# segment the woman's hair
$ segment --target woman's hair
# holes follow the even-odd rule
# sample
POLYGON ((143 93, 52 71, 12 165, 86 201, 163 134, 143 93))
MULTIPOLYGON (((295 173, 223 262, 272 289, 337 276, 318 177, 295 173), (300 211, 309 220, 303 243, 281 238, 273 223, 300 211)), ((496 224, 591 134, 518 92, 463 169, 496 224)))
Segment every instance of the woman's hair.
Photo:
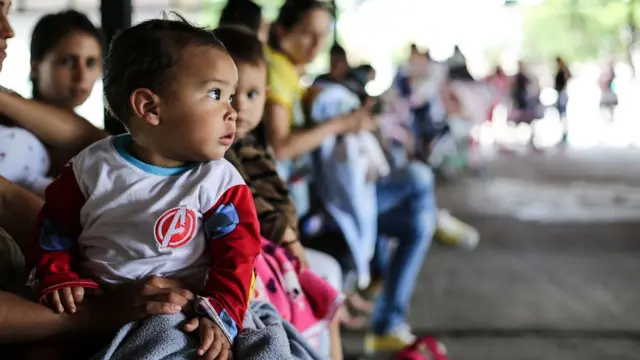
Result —
POLYGON ((268 45, 272 48, 278 50, 280 49, 279 40, 276 34, 276 30, 277 26, 280 26, 286 30, 290 30, 299 24, 299 23, 308 12, 318 9, 326 10, 333 16, 332 8, 330 2, 321 0, 286 0, 284 4, 281 7, 277 18, 271 25, 268 41, 268 45))
MULTIPOLYGON (((30 47, 30 54, 32 62, 41 60, 60 43, 60 41, 73 32, 82 32, 95 38, 103 50, 104 48, 104 42, 102 33, 83 13, 73 10, 68 10, 60 12, 47 14, 38 20, 32 33, 30 47)), ((35 98, 40 98, 37 85, 32 77, 33 89, 33 94, 35 98)))
POLYGON ((266 64, 266 58, 263 45, 255 33, 245 26, 223 26, 214 30, 213 33, 224 45, 226 49, 236 64, 241 63, 245 63, 253 65, 261 65, 266 64))
POLYGON ((262 12, 261 7, 250 0, 229 0, 222 11, 219 21, 219 26, 238 25, 242 25, 248 27, 253 32, 257 34, 259 31, 262 24, 262 12))

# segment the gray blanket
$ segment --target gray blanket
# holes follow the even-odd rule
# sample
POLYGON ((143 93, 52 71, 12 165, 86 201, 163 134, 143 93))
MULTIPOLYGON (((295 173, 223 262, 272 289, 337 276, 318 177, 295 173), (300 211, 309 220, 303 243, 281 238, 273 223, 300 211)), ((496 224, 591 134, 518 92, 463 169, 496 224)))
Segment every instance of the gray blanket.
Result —
POLYGON ((244 328, 235 341, 234 358, 245 360, 273 360, 277 359, 296 360, 319 360, 324 359, 314 351, 293 325, 282 319, 275 308, 270 303, 262 301, 252 301, 243 323, 244 328))
MULTIPOLYGON (((139 321, 130 323, 121 328, 109 345, 99 353, 93 356, 90 360, 187 360, 199 358, 196 352, 199 342, 197 335, 184 333, 181 328, 187 319, 185 315, 181 314, 155 316, 139 321)), ((235 338, 234 349, 234 359, 261 360, 281 359, 286 360, 318 360, 323 359, 313 351, 299 333, 290 323, 283 321, 273 306, 267 302, 253 301, 245 318, 243 331, 235 338)))

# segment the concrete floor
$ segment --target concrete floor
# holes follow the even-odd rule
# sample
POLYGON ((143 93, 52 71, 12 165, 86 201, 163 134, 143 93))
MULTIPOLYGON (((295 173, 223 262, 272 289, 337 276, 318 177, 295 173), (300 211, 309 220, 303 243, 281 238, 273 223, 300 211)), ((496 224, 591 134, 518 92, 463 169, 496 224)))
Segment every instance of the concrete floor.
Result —
MULTIPOLYGON (((483 237, 480 246, 473 252, 435 246, 429 254, 415 291, 410 322, 418 334, 434 334, 446 345, 452 360, 538 360, 604 360, 640 359, 640 239, 640 200, 632 203, 625 202, 628 194, 640 193, 640 152, 616 150, 574 153, 500 157, 490 163, 490 176, 438 186, 439 203, 478 228, 483 237), (515 190, 499 195, 503 212, 491 211, 499 206, 487 199, 488 189, 504 179, 534 182, 519 193, 515 190), (514 217, 520 209, 533 202, 548 216, 522 221, 514 217), (576 181, 598 186, 605 189, 626 186, 616 193, 603 193, 599 190, 561 191, 576 181), (517 197, 530 196, 519 203, 517 197), (577 209, 584 207, 584 217, 577 209), (545 221, 551 217, 562 221, 545 221), (550 186, 560 190, 548 190, 550 186), (572 203, 568 211, 566 203, 572 203)), ((344 334, 348 354, 357 354, 361 348, 362 334, 344 334)))

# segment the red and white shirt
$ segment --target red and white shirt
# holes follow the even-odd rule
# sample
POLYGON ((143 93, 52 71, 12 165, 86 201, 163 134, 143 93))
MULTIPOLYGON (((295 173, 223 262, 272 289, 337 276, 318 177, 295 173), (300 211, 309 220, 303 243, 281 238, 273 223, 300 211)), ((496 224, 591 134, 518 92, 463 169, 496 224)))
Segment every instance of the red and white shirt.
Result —
POLYGON ((155 275, 199 281, 205 285, 196 306, 219 324, 231 341, 241 329, 251 292, 255 259, 261 248, 259 225, 251 192, 236 169, 224 159, 203 163, 196 163, 178 168, 163 168, 144 163, 129 154, 130 135, 122 135, 97 142, 76 156, 45 192, 45 203, 38 220, 38 230, 28 249, 27 259, 41 299, 52 291, 67 287, 94 288, 130 282, 155 275))

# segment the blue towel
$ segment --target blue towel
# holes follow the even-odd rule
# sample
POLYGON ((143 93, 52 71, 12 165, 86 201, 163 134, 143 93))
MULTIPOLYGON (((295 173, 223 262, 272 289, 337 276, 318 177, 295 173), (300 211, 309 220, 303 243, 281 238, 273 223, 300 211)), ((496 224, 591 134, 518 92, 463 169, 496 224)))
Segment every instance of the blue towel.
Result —
POLYGON ((282 319, 273 305, 263 301, 251 301, 250 310, 246 315, 243 323, 244 329, 235 340, 234 358, 246 360, 320 360, 324 359, 311 348, 304 338, 293 325, 282 319))
POLYGON ((127 359, 146 360, 186 360, 199 358, 196 351, 199 344, 199 340, 196 334, 185 333, 182 328, 187 319, 183 313, 176 314, 152 316, 142 320, 128 323, 120 329, 110 344, 100 352, 90 359, 93 360, 123 360, 127 359))
MULTIPOLYGON (((199 345, 199 340, 196 334, 185 333, 181 328, 188 319, 184 314, 180 314, 152 316, 142 320, 129 323, 122 327, 108 346, 100 352, 92 357, 91 360, 183 360, 200 359, 196 352, 199 345)), ((306 342, 300 333, 290 324, 282 320, 276 309, 268 303, 259 301, 253 301, 245 317, 244 328, 234 341, 234 359, 252 360, 270 360, 274 359, 295 360, 322 360, 306 342)))

